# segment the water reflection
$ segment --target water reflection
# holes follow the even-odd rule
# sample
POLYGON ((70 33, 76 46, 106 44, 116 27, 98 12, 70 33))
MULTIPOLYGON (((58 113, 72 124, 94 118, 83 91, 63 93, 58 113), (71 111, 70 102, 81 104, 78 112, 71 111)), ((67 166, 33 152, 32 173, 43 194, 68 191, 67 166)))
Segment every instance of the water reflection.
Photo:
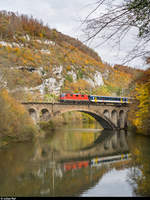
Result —
POLYGON ((71 160, 77 160, 95 157, 96 156, 102 156, 115 155, 123 153, 127 153, 129 151, 127 141, 127 135, 124 131, 119 132, 105 131, 101 131, 101 132, 93 130, 87 132, 80 130, 73 132, 75 131, 70 132, 70 130, 65 132, 64 130, 59 130, 51 140, 50 136, 43 140, 37 140, 35 144, 35 153, 33 161, 34 160, 42 160, 51 159, 51 161, 53 156, 55 160, 55 162, 59 162, 71 160))
POLYGON ((51 142, 51 146, 59 151, 77 151, 88 146, 88 145, 93 144, 93 143, 101 134, 100 130, 98 129, 78 129, 72 128, 74 129, 69 129, 65 131, 66 130, 61 130, 55 134, 53 139, 51 142))
POLYGON ((136 195, 137 196, 150 196, 150 167, 149 163, 150 159, 150 137, 147 137, 139 135, 132 134, 128 143, 131 150, 132 154, 134 158, 132 164, 132 166, 128 175, 128 180, 131 185, 132 185, 134 192, 136 195))
POLYGON ((126 167, 130 164, 131 160, 128 144, 127 134, 124 132, 115 132, 95 130, 78 130, 70 130, 61 130, 56 132, 53 137, 49 136, 45 138, 38 139, 33 143, 24 143, 11 145, 11 147, 0 150, 0 195, 3 196, 79 196, 89 189, 95 186, 108 171, 115 167, 115 169, 122 169, 126 167))

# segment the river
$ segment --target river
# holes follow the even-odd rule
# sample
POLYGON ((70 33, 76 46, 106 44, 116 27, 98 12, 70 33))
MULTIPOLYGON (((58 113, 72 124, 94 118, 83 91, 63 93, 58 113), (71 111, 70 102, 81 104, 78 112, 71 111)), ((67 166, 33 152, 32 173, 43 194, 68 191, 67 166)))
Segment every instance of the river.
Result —
POLYGON ((150 196, 150 167, 149 163, 150 159, 150 138, 142 136, 138 136, 133 133, 124 131, 116 132, 102 130, 98 127, 89 124, 84 126, 76 125, 62 128, 41 138, 36 138, 33 142, 19 143, 14 143, 0 149, 0 196, 11 196, 15 197, 20 196, 45 196, 55 197, 57 196, 84 197, 93 196, 91 197, 114 196, 130 197, 137 196, 150 196))

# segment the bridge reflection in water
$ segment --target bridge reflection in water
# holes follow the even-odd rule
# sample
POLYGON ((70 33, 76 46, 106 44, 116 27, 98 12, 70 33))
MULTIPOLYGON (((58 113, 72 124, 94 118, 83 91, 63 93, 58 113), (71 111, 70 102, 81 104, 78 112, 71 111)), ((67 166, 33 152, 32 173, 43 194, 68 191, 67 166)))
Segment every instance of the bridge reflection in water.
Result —
MULTIPOLYGON (((3 178, 0 190, 1 195, 7 195, 11 196, 15 193, 15 196, 80 196, 84 192, 95 185, 100 180, 103 175, 113 168, 122 168, 129 165, 131 161, 131 156, 128 147, 127 133, 123 130, 120 132, 102 131, 96 139, 92 143, 87 145, 80 149, 72 150, 68 150, 61 147, 55 137, 50 140, 48 138, 37 140, 35 144, 30 147, 30 154, 26 148, 26 153, 22 154, 25 150, 20 152, 17 146, 15 152, 16 160, 11 166, 11 170, 8 169, 9 165, 7 160, 7 166, 2 167, 6 167, 11 173, 1 176, 3 178), (8 186, 12 181, 13 178, 13 183, 10 188, 8 186), (24 159, 19 162, 20 157, 24 159)), ((3 162, 4 164, 6 159, 10 159, 10 154, 8 158, 6 153, 3 162)), ((58 133, 61 137, 62 142, 62 134, 58 133)), ((13 155, 11 155, 11 159, 13 159, 13 155)))
MULTIPOLYGON (((50 190, 43 191, 43 195, 65 196, 69 195, 70 196, 79 196, 83 192, 95 185, 99 181, 103 175, 109 171, 110 169, 119 167, 119 169, 124 167, 124 165, 128 165, 131 161, 131 155, 128 148, 127 137, 127 133, 123 130, 120 132, 102 131, 99 137, 97 137, 95 141, 91 144, 83 148, 70 151, 64 150, 58 144, 57 148, 54 144, 49 146, 42 145, 40 153, 35 151, 34 160, 42 160, 43 162, 48 159, 47 165, 47 169, 51 169, 51 186, 50 190)), ((46 175, 47 170, 42 172, 42 170, 37 172, 43 177, 46 175)), ((51 142, 55 144, 55 139, 51 142)))
MULTIPOLYGON (((35 153, 35 159, 47 159, 47 158, 51 159, 55 156, 55 162, 60 162, 74 160, 79 160, 88 158, 92 158, 100 155, 104 157, 105 156, 116 155, 124 153, 128 153, 127 134, 128 133, 123 130, 119 131, 108 131, 102 130, 96 138, 95 136, 96 139, 92 141, 92 143, 86 146, 71 150, 63 147, 66 146, 62 144, 66 142, 66 138, 62 138, 67 136, 61 133, 56 134, 51 143, 46 145, 44 142, 43 147, 42 146, 41 142, 39 143, 40 147, 36 149, 38 150, 40 149, 40 152, 35 153), (58 136, 59 138, 59 143, 58 140, 58 136)), ((84 133, 84 134, 86 138, 86 133, 84 133)), ((80 136, 76 134, 78 138, 80 136)), ((68 133, 68 137, 70 137, 69 135, 68 133)), ((82 140, 82 138, 79 139, 82 140)))

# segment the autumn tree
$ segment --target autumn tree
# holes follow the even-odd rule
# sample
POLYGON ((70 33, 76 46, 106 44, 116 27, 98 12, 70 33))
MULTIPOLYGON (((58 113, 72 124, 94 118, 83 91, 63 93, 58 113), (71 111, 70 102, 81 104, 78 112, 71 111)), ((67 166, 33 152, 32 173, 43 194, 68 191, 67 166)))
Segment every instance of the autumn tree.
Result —
POLYGON ((28 113, 22 105, 20 104, 13 98, 8 94, 7 90, 3 89, 0 92, 0 133, 0 137, 6 137, 12 139, 16 141, 20 141, 31 140, 36 132, 36 129, 33 122, 30 117, 28 113))
POLYGON ((135 83, 135 87, 133 92, 136 101, 135 102, 131 107, 129 114, 129 117, 130 119, 137 129, 137 132, 146 135, 150 135, 150 97, 150 69, 148 69, 140 76, 136 79, 135 83), (133 117, 134 115, 134 119, 133 117))

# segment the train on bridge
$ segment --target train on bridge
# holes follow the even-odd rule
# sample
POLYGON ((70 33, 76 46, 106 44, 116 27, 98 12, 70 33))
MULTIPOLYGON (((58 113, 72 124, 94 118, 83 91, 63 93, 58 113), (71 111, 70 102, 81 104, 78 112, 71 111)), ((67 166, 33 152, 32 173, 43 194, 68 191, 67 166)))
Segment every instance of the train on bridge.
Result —
POLYGON ((130 101, 129 97, 116 97, 106 96, 90 95, 83 94, 67 93, 64 93, 60 94, 60 102, 63 103, 87 103, 89 104, 92 103, 90 104, 99 103, 97 104, 101 103, 107 104, 105 103, 121 104, 126 105, 131 102, 130 101))

